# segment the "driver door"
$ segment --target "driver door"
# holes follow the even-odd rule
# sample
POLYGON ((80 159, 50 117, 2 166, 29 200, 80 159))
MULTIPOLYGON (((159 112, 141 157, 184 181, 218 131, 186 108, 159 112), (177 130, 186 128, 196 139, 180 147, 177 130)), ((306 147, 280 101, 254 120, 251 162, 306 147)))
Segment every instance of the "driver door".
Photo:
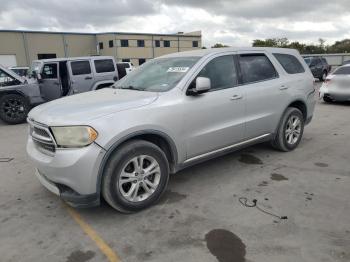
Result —
POLYGON ((46 101, 50 101, 61 97, 62 93, 60 81, 59 76, 59 63, 57 62, 53 62, 49 63, 44 63, 41 75, 41 80, 39 85, 42 98, 46 101))

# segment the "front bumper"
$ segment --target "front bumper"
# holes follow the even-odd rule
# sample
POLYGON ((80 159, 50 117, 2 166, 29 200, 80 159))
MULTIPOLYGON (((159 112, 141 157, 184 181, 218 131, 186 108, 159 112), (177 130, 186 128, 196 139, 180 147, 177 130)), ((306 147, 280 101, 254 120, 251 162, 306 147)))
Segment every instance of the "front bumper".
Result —
POLYGON ((98 170, 106 151, 96 144, 94 143, 84 148, 72 149, 57 149, 53 155, 48 155, 39 150, 29 135, 27 146, 27 152, 34 164, 37 170, 36 174, 40 182, 49 190, 55 194, 60 196, 65 201, 73 206, 81 207, 97 205, 99 204, 98 176, 98 170))
POLYGON ((342 102, 346 101, 350 101, 350 92, 348 91, 330 90, 329 88, 325 87, 321 87, 319 93, 319 98, 322 99, 325 97, 326 97, 332 100, 342 102))

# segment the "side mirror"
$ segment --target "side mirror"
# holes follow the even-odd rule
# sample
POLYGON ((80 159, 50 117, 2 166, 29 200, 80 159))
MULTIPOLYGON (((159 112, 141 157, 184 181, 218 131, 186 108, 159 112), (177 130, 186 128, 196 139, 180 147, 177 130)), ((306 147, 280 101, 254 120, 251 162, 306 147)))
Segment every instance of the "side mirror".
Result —
POLYGON ((210 90, 211 86, 211 81, 209 78, 203 77, 197 77, 196 80, 196 84, 194 88, 188 90, 187 93, 189 95, 196 95, 204 93, 210 90))

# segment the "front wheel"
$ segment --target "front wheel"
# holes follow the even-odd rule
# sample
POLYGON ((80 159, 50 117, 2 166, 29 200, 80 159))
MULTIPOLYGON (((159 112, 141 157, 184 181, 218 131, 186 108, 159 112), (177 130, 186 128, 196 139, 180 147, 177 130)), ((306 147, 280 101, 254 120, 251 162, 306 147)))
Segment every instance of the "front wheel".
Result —
POLYGON ((286 111, 283 116, 275 137, 273 141, 272 140, 272 145, 277 149, 285 152, 294 150, 300 142, 303 134, 304 126, 304 119, 303 115, 299 109, 293 107, 289 107, 286 111))
POLYGON ((22 123, 25 121, 30 108, 29 104, 25 97, 22 96, 17 94, 6 94, 8 95, 3 95, 0 99, 0 119, 9 124, 17 124, 22 123))
POLYGON ((120 147, 110 158, 106 166, 102 183, 102 193, 105 199, 112 207, 121 212, 126 213, 139 211, 152 205, 160 198, 167 185, 169 177, 169 166, 166 156, 162 150, 156 145, 147 141, 139 140, 134 140, 127 143, 120 147))

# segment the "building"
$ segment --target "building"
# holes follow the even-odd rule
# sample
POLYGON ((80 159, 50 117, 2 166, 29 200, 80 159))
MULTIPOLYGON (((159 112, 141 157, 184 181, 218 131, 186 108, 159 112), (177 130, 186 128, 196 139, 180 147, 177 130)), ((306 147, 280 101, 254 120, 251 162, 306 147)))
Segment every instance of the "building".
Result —
POLYGON ((0 64, 7 66, 29 66, 32 60, 61 57, 70 57, 96 55, 108 55, 116 57, 117 61, 124 61, 131 62, 135 65, 141 64, 149 59, 170 53, 201 48, 202 43, 201 36, 201 31, 186 33, 180 32, 176 34, 160 34, 112 32, 108 33, 83 33, 61 32, 29 31, 15 30, 0 30, 0 64))

